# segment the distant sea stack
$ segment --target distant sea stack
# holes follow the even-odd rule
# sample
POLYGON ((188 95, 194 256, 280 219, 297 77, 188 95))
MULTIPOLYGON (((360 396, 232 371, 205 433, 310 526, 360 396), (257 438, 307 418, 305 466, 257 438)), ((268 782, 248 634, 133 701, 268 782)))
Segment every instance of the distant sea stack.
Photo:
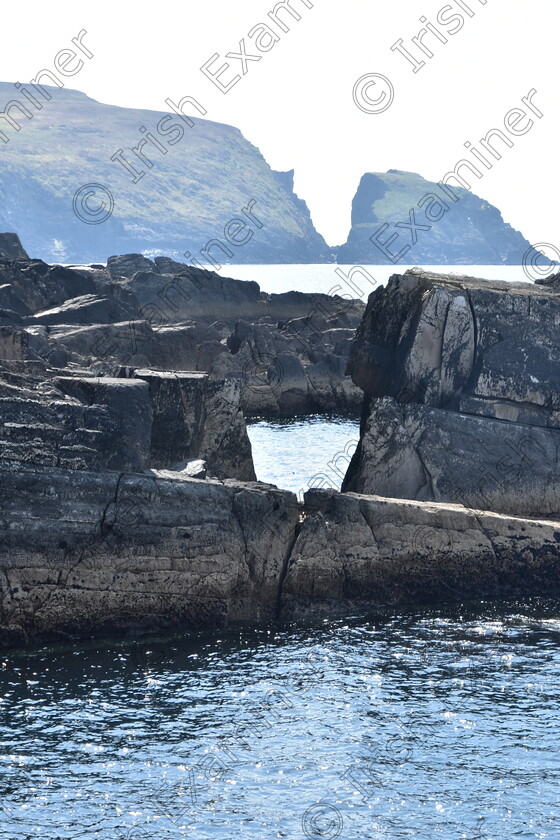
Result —
POLYGON ((30 252, 48 262, 81 263, 104 260, 108 254, 140 252, 149 255, 164 254, 186 262, 220 265, 230 263, 319 263, 333 261, 333 252, 313 226, 307 205, 293 193, 293 172, 279 173, 272 170, 258 149, 245 139, 238 128, 203 119, 190 104, 178 102, 161 112, 103 105, 77 91, 44 86, 51 99, 43 102, 40 111, 20 96, 13 84, 0 83, 0 114, 8 107, 8 118, 1 119, 2 151, 0 229, 18 231, 30 252), (100 223, 95 215, 83 221, 84 214, 105 204, 110 209, 111 197, 114 203, 110 217, 100 223), (88 198, 88 190, 79 191, 90 184, 96 187, 88 198))
POLYGON ((520 265, 531 245, 521 234, 504 221, 499 210, 487 201, 452 182, 448 185, 435 184, 414 173, 390 170, 386 173, 367 173, 363 175, 352 204, 352 226, 346 243, 337 249, 338 263, 445 265, 466 264, 483 265, 520 265))

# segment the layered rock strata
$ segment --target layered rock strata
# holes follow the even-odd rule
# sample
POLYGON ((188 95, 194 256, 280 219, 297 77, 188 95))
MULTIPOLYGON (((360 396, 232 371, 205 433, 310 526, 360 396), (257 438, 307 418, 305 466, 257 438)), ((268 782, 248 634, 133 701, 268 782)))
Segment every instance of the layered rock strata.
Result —
POLYGON ((482 598, 524 596, 558 593, 560 585, 560 522, 519 518, 465 508, 460 505, 427 503, 313 489, 306 494, 306 504, 311 514, 305 520, 291 554, 289 569, 283 587, 283 616, 287 618, 337 614, 389 605, 440 603, 482 598))
POLYGON ((265 294, 256 283, 239 281, 158 256, 155 261, 134 254, 108 258, 107 266, 54 267, 18 254, 12 233, 0 236, 0 358, 17 361, 44 361, 52 368, 61 368, 71 375, 85 368, 98 375, 120 376, 122 367, 207 372, 211 379, 239 379, 241 391, 240 404, 246 415, 307 413, 321 411, 358 412, 363 395, 345 372, 352 337, 365 308, 363 302, 332 295, 299 293, 265 294))
POLYGON ((417 502, 326 491, 308 491, 305 508, 299 510, 295 495, 264 484, 194 479, 182 474, 153 470, 143 474, 112 471, 82 471, 19 464, 1 472, 0 551, 0 646, 119 633, 139 634, 163 630, 174 631, 235 621, 291 620, 397 606, 487 598, 560 593, 560 522, 526 519, 467 509, 459 505, 417 502))
POLYGON ((558 472, 558 455, 560 447, 560 375, 557 358, 560 335, 560 296, 553 286, 500 282, 436 275, 414 270, 391 278, 386 288, 377 289, 370 297, 364 318, 357 332, 348 368, 365 395, 360 441, 342 488, 347 491, 428 501, 458 502, 474 508, 525 516, 554 517, 560 516, 560 482, 558 472))
POLYGON ((195 479, 175 473, 152 471, 143 474, 111 471, 87 471, 20 465, 1 472, 0 551, 0 644, 16 644, 29 640, 74 638, 113 632, 223 624, 227 620, 264 620, 276 617, 279 594, 298 514, 296 501, 292 494, 263 485, 195 479))
MULTIPOLYGON (((131 289, 125 274, 144 272, 143 257, 113 259, 109 269, 37 269, 26 259, 0 261, 13 280, 3 292, 13 307, 4 311, 0 339, 0 645, 220 625, 228 621, 264 621, 322 616, 388 606, 560 592, 560 521, 557 478, 559 418, 556 354, 560 308, 557 277, 538 287, 435 276, 417 271, 393 277, 387 286, 372 295, 354 343, 350 363, 355 388, 366 392, 360 444, 346 480, 346 489, 364 493, 309 490, 302 506, 291 493, 255 481, 243 410, 241 377, 140 365, 109 352, 101 362, 84 338, 115 342, 117 324, 28 324, 34 307, 64 306, 75 277, 81 292, 98 272, 119 272, 107 286, 107 309, 130 301, 131 289)), ((254 324, 238 320, 231 332, 215 325, 222 363, 261 340, 254 324)), ((197 324, 180 324, 171 340, 157 332, 156 352, 178 356, 183 345, 212 358, 213 339, 202 352, 197 324)), ((296 295, 272 303, 286 317, 301 305, 296 295)), ((296 400, 293 379, 285 378, 286 390, 296 400)), ((273 325, 264 324, 275 352, 273 325)), ((287 350, 282 370, 295 363, 287 350)))

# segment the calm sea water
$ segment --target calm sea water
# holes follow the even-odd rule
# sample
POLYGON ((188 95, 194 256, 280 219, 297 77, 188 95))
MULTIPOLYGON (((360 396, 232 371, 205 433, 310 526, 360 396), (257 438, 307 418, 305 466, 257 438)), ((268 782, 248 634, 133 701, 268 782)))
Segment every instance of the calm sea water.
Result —
POLYGON ((158 838, 334 840, 504 840, 560 837, 560 720, 558 695, 560 612, 558 601, 469 605, 449 610, 432 608, 297 626, 240 629, 141 639, 134 644, 120 640, 45 648, 26 653, 3 655, 0 673, 0 837, 15 840, 38 837, 50 840, 154 840, 158 838))
MULTIPOLYGON (((360 266, 325 264, 295 265, 224 265, 219 272, 222 276, 231 277, 242 280, 258 282, 262 291, 269 293, 280 293, 294 290, 313 293, 337 294, 348 297, 361 298, 366 301, 369 294, 380 285, 384 285, 393 273, 403 273, 412 266, 386 266, 370 265, 360 266)), ((474 276, 491 280, 530 282, 522 266, 468 266, 422 266, 427 270, 439 273, 474 276)), ((536 277, 545 276, 553 272, 555 268, 538 266, 527 269, 536 277)))
POLYGON ((273 484, 296 493, 301 500, 305 491, 312 487, 332 488, 339 490, 351 458, 359 439, 359 421, 345 418, 318 415, 310 417, 288 420, 259 421, 248 424, 248 431, 251 442, 257 480, 273 484))

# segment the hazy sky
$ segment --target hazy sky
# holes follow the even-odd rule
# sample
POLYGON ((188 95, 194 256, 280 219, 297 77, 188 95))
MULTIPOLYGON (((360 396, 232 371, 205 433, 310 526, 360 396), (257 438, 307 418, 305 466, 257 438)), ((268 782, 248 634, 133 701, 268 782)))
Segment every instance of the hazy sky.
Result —
MULTIPOLYGON (((307 201, 316 227, 332 246, 345 241, 349 227, 351 202, 361 176, 365 171, 410 170, 437 181, 468 153, 465 141, 475 144, 493 128, 504 128, 504 118, 534 88, 534 103, 543 115, 523 135, 509 135, 513 143, 474 186, 472 190, 500 208, 506 221, 522 231, 532 243, 548 242, 560 248, 556 150, 559 134, 557 33, 560 16, 557 0, 397 0, 391 4, 359 0, 315 0, 290 0, 302 19, 285 18, 290 31, 284 33, 267 16, 276 0, 207 0, 203 3, 181 2, 122 3, 105 0, 83 3, 54 0, 32 3, 4 6, 0 77, 1 81, 28 82, 44 67, 53 68, 55 57, 84 28, 84 42, 95 56, 65 86, 74 87, 103 102, 117 105, 165 110, 164 100, 193 96, 207 109, 207 119, 237 125, 276 170, 295 169, 296 192, 307 201), (374 72, 389 78, 394 88, 394 102, 383 113, 366 113, 355 105, 353 91, 356 80, 374 72), (216 52, 221 57, 209 69, 215 73, 223 62, 229 63, 220 80, 226 84, 240 74, 240 79, 225 95, 200 69, 216 52), (398 40, 425 64, 415 74, 411 61, 391 48, 398 40), (428 22, 437 28, 422 38, 431 59, 411 41, 428 22), (255 27, 268 21, 279 40, 274 43, 255 27), (228 52, 240 54, 241 39, 246 53, 261 60, 226 58, 228 52), (260 32, 260 51, 254 46, 260 32)), ((371 85, 364 93, 374 103, 384 91, 371 85)), ((517 124, 524 131, 529 122, 517 124)))

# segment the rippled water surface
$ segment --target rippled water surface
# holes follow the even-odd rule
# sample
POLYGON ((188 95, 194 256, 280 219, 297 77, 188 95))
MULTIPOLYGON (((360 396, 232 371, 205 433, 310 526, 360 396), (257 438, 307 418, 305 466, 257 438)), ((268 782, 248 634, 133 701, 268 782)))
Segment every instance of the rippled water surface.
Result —
MULTIPOLYGON (((156 840, 160 838, 334 840, 503 840, 560 837, 560 722, 558 689, 560 604, 557 600, 387 613, 313 624, 191 632, 185 635, 50 646, 26 652, 0 654, 0 840, 156 840)), ((319 417, 285 422, 258 421, 249 428, 258 478, 299 493, 311 486, 339 486, 358 437, 357 421, 319 417)), ((312 281, 328 292, 330 279, 324 272, 312 281)), ((302 287, 296 283, 286 274, 285 287, 302 287)))
POLYGON ((359 439, 359 420, 317 415, 300 419, 280 420, 262 420, 249 423, 248 432, 251 442, 257 480, 273 484, 296 493, 301 498, 304 492, 311 487, 329 487, 339 490, 351 458, 359 439))
POLYGON ((27 837, 142 840, 164 838, 346 838, 454 838, 558 838, 560 834, 560 724, 558 688, 560 605, 557 601, 532 602, 527 606, 516 603, 360 617, 311 625, 202 631, 183 636, 53 647, 3 656, 0 684, 2 705, 0 837, 19 840, 27 837))

